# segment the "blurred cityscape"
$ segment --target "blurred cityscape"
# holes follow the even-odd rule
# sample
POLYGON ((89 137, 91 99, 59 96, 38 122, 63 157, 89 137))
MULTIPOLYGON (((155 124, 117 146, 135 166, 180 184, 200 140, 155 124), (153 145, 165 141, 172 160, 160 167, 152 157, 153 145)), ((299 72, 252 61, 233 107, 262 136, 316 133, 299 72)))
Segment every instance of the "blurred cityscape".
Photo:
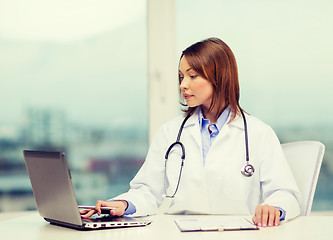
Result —
POLYGON ((147 126, 115 126, 108 129, 104 127, 82 126, 77 123, 71 123, 67 120, 65 111, 60 110, 31 108, 26 110, 24 125, 16 127, 0 126, 0 211, 19 211, 36 209, 29 178, 27 174, 23 157, 23 150, 27 149, 31 150, 62 151, 66 153, 68 163, 71 170, 74 188, 79 204, 94 205, 97 200, 110 198, 128 190, 130 181, 142 164, 148 148, 148 134, 147 126))
MULTIPOLYGON (((103 127, 85 126, 69 122, 64 111, 51 109, 39 109, 31 108, 26 110, 24 124, 16 128, 4 126, 0 126, 0 211, 13 211, 32 210, 36 209, 29 178, 26 171, 23 156, 23 149, 57 151, 65 151, 72 174, 72 180, 79 204, 90 205, 94 204, 96 200, 110 198, 128 190, 130 181, 143 163, 148 147, 147 126, 116 126, 107 128, 103 127)), ((333 136, 326 133, 333 132, 332 126, 319 126, 315 128, 298 127, 281 127, 274 129, 282 143, 304 140, 317 140, 323 142, 326 147, 324 159, 319 178, 312 210, 333 210, 333 187, 331 183, 333 179, 333 136)))

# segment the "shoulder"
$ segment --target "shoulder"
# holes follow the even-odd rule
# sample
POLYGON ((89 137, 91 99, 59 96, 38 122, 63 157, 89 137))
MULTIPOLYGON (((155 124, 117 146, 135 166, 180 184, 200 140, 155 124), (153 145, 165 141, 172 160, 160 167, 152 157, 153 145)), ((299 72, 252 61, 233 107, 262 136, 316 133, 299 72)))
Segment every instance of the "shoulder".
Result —
POLYGON ((182 123, 185 117, 183 114, 175 117, 174 118, 167 121, 163 124, 161 126, 154 135, 154 139, 159 138, 169 138, 169 137, 173 139, 174 138, 176 138, 177 134, 182 123))
MULTIPOLYGON (((276 135, 274 131, 271 126, 266 123, 255 116, 244 113, 245 115, 249 137, 254 137, 258 138, 259 137, 270 136, 274 136, 276 135)), ((233 126, 243 130, 244 132, 244 121, 241 115, 237 115, 235 119, 230 122, 230 126, 233 126)))
POLYGON ((186 115, 183 114, 179 115, 170 120, 169 120, 162 125, 162 128, 168 128, 172 127, 171 128, 176 126, 180 126, 180 125, 184 119, 186 117, 184 116, 186 115))
MULTIPOLYGON (((186 114, 182 114, 168 121, 162 125, 162 128, 167 129, 171 129, 175 128, 179 129, 182 124, 184 121, 187 115, 186 114)), ((184 125, 184 129, 188 128, 190 126, 197 125, 199 122, 199 108, 198 108, 189 116, 184 125)))
POLYGON ((271 144, 275 143, 279 145, 280 145, 280 142, 275 132, 271 126, 256 117, 249 115, 247 115, 248 127, 249 137, 255 138, 265 145, 267 144, 271 144))
MULTIPOLYGON (((248 128, 251 128, 252 130, 256 130, 270 129, 271 127, 267 124, 261 120, 254 116, 246 113, 244 113, 246 122, 248 126, 248 128)), ((232 126, 234 126, 239 128, 244 129, 244 121, 242 115, 238 114, 229 124, 232 126)))
POLYGON ((246 114, 246 119, 249 125, 251 125, 260 129, 271 129, 271 127, 266 123, 258 118, 254 116, 246 114))

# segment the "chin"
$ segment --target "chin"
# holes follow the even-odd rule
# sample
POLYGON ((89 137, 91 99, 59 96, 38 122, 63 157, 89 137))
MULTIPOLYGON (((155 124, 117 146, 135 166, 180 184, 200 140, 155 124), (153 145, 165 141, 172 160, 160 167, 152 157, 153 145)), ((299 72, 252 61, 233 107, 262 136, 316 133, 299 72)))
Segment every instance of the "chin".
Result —
POLYGON ((192 108, 197 107, 201 104, 196 104, 188 102, 187 101, 187 106, 192 108))

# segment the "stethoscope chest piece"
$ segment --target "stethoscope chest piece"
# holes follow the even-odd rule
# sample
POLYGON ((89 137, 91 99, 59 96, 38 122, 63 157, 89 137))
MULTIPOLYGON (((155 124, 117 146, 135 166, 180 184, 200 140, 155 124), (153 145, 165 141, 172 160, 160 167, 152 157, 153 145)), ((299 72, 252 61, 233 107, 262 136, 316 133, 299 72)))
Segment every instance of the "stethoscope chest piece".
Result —
POLYGON ((251 177, 254 173, 255 169, 254 168, 251 164, 247 163, 241 170, 241 172, 244 176, 249 177, 251 177))

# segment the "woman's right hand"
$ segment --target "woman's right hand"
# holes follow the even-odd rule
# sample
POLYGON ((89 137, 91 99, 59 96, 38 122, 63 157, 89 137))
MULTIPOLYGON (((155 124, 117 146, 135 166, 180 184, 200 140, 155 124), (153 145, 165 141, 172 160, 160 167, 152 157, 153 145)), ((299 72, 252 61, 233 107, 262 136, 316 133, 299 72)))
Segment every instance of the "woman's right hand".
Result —
POLYGON ((128 205, 127 201, 123 200, 117 200, 109 202, 99 200, 96 202, 95 209, 88 209, 82 210, 80 211, 81 217, 86 219, 87 218, 91 217, 92 215, 96 213, 99 215, 101 215, 101 207, 107 207, 116 208, 109 211, 111 212, 109 214, 113 216, 122 216, 124 213, 128 205))

